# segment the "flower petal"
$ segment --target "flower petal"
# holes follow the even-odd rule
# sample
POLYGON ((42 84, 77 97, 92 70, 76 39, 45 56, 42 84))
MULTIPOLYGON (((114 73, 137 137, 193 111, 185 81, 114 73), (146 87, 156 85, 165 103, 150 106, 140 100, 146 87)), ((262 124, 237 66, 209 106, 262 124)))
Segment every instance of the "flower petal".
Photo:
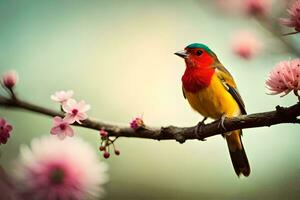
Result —
POLYGON ((72 137, 74 136, 74 131, 71 126, 68 126, 65 131, 65 135, 72 137))
POLYGON ((70 124, 72 124, 76 121, 76 117, 75 119, 74 115, 67 113, 65 117, 64 116, 64 121, 70 124))
POLYGON ((65 139, 66 136, 64 132, 60 132, 62 133, 57 134, 58 138, 61 140, 65 139))
POLYGON ((77 105, 77 101, 74 99, 70 99, 67 101, 67 105, 72 108, 73 107, 77 105))
POLYGON ((85 113, 78 113, 77 115, 77 119, 78 119, 82 121, 88 118, 88 115, 85 113))
POLYGON ((9 125, 6 125, 5 129, 10 133, 13 129, 13 127, 12 126, 8 124, 9 125))
POLYGON ((53 118, 53 125, 56 126, 60 125, 63 121, 63 119, 61 117, 57 116, 53 118))
POLYGON ((54 126, 56 127, 52 127, 50 131, 51 134, 53 135, 57 135, 61 133, 62 132, 59 126, 54 126))
POLYGON ((74 91, 73 90, 69 90, 66 92, 66 97, 67 95, 70 99, 74 94, 74 91))

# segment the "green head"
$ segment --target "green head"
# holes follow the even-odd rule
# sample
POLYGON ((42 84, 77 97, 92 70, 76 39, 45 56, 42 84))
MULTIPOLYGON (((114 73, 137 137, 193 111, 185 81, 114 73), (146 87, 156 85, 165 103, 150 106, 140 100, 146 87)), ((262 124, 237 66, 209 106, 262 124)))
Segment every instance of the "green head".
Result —
POLYGON ((204 53, 212 57, 216 58, 216 56, 215 54, 207 45, 199 43, 193 43, 185 47, 184 51, 180 51, 175 53, 177 55, 183 58, 187 58, 189 54, 194 54, 198 55, 204 53))
POLYGON ((198 49, 196 48, 201 49, 202 49, 209 53, 213 53, 211 49, 207 46, 203 44, 199 43, 193 43, 184 48, 187 49, 198 49))

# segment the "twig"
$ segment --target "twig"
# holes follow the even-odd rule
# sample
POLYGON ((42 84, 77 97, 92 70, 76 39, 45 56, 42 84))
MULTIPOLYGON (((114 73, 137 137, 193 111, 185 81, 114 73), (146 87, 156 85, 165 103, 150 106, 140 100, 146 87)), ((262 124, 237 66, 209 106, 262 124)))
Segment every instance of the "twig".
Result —
MULTIPOLYGON (((108 132, 109 136, 122 137, 128 137, 143 138, 159 140, 175 140, 181 143, 185 142, 185 140, 193 139, 202 139, 221 134, 232 130, 250 128, 268 126, 284 123, 300 123, 300 120, 296 118, 300 115, 300 102, 292 106, 284 108, 279 106, 278 105, 274 111, 258 113, 247 115, 242 115, 238 117, 226 118, 224 121, 225 130, 219 127, 219 120, 208 124, 204 125, 199 130, 196 126, 190 127, 180 127, 172 126, 157 128, 145 126, 136 130, 126 126, 119 126, 107 123, 104 123, 94 119, 87 119, 81 124, 74 124, 74 125, 91 129, 98 130, 102 129, 108 132), (195 133, 198 129, 198 134, 195 133), (202 136, 200 138, 196 135, 202 136)), ((17 108, 53 117, 55 116, 59 116, 63 117, 63 113, 27 102, 19 99, 15 99, 4 97, 0 97, 0 106, 11 108, 17 108)))
POLYGON ((285 46, 289 52, 297 56, 300 56, 300 50, 297 46, 295 42, 293 42, 289 39, 285 37, 283 37, 283 35, 281 31, 277 21, 276 20, 271 18, 272 17, 268 18, 265 16, 258 16, 260 15, 256 16, 256 19, 261 26, 267 30, 281 41, 285 46))
POLYGON ((300 33, 300 32, 296 31, 294 32, 292 32, 283 34, 283 36, 286 36, 300 33))

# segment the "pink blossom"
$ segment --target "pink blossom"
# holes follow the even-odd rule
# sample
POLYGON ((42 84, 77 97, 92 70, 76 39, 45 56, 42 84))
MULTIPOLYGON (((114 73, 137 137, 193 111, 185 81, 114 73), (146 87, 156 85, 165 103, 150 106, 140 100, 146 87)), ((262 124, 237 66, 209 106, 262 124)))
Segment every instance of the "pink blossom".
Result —
POLYGON ((8 139, 9 138, 11 133, 13 129, 13 127, 9 124, 8 124, 6 120, 2 118, 0 118, 0 145, 2 144, 6 144, 8 139))
POLYGON ((267 88, 273 93, 270 94, 276 94, 285 93, 281 96, 284 96, 290 92, 294 90, 296 94, 300 87, 300 59, 295 59, 293 60, 287 61, 283 61, 277 64, 274 69, 270 72, 268 79, 266 81, 267 88))
POLYGON ((142 118, 141 117, 137 117, 133 119, 130 123, 130 127, 133 129, 137 129, 144 126, 144 123, 142 118))
POLYGON ((18 81, 18 75, 16 71, 9 71, 5 73, 4 73, 2 77, 2 82, 5 87, 10 89, 14 87, 18 81))
POLYGON ((102 185, 108 181, 108 177, 106 173, 107 169, 106 163, 100 162, 97 155, 94 150, 90 145, 79 138, 73 138, 69 140, 59 140, 55 137, 42 137, 44 138, 32 140, 31 147, 23 146, 19 157, 15 164, 14 174, 18 189, 22 195, 26 197, 26 199, 45 200, 69 200, 98 199, 103 196, 103 187, 102 185))
POLYGON ((300 30, 300 0, 298 0, 294 2, 290 9, 287 10, 289 14, 289 17, 287 18, 282 18, 280 19, 280 23, 286 26, 295 28, 295 30, 299 32, 300 30))
POLYGON ((248 60, 252 58, 261 52, 262 48, 262 44, 260 40, 258 39, 254 33, 247 31, 243 31, 236 33, 233 39, 232 44, 232 48, 234 53, 240 57, 244 59, 248 59, 248 60))
POLYGON ((102 128, 99 132, 100 137, 107 137, 108 136, 108 132, 103 129, 102 128))
POLYGON ((74 93, 72 90, 68 90, 70 91, 58 91, 54 93, 56 94, 52 95, 51 94, 51 99, 54 101, 58 102, 62 104, 66 103, 71 97, 72 99, 72 97, 74 93))
POLYGON ((256 15, 266 15, 271 8, 271 5, 270 0, 244 0, 244 6, 245 12, 249 15, 255 16, 256 15))
POLYGON ((77 101, 73 99, 69 99, 64 105, 63 103, 63 109, 66 113, 65 120, 69 122, 71 124, 75 122, 75 121, 79 123, 84 120, 88 118, 87 114, 85 113, 90 109, 90 105, 86 104, 85 101, 81 101, 77 103, 77 101))
POLYGON ((65 120, 58 116, 55 116, 53 120, 53 127, 51 129, 50 133, 54 135, 57 135, 59 139, 63 139, 67 136, 68 136, 72 137, 74 134, 74 132, 68 121, 65 120))

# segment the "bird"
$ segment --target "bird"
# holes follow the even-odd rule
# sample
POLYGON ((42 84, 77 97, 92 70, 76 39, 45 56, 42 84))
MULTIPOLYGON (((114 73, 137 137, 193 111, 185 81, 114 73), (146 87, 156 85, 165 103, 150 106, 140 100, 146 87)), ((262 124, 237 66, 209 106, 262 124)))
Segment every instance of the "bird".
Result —
MULTIPOLYGON (((182 83, 182 90, 184 98, 187 100, 192 108, 204 117, 202 121, 198 124, 197 128, 201 128, 207 118, 215 119, 216 120, 220 119, 220 125, 226 130, 223 124, 225 117, 234 117, 246 114, 245 105, 238 91, 237 86, 232 76, 226 68, 221 63, 216 55, 207 45, 199 43, 193 43, 183 48, 185 49, 174 54, 184 59, 186 66, 185 71, 181 79, 182 83)), ((239 178, 241 174, 247 177, 250 175, 250 167, 241 138, 242 134, 242 130, 235 130, 222 134, 226 140, 234 170, 239 178)))

